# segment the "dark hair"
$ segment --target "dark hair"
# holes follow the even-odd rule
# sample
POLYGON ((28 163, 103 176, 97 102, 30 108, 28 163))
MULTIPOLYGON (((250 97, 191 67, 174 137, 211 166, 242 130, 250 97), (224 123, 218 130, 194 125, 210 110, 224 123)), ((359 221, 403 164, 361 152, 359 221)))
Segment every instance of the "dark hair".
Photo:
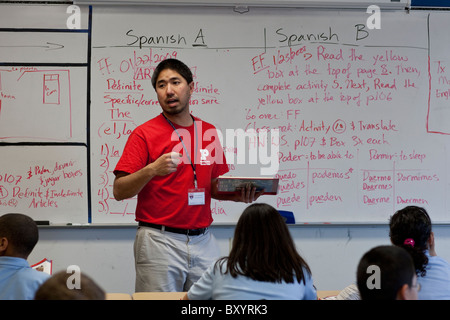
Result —
POLYGON ((106 295, 103 289, 90 277, 83 273, 80 274, 80 281, 79 288, 74 288, 70 289, 66 283, 71 281, 72 273, 64 271, 60 271, 52 276, 42 284, 36 292, 34 300, 105 300, 106 295))
POLYGON ((358 264, 357 271, 357 284, 362 300, 396 300, 398 292, 404 284, 411 286, 415 273, 412 258, 402 247, 392 246, 379 246, 372 249, 365 253, 358 264), (375 272, 368 267, 378 266, 379 277, 377 279, 375 272), (369 287, 369 283, 372 283, 375 287, 369 287), (374 282, 369 277, 374 277, 374 282), (376 281, 378 281, 379 286, 376 286, 376 281))
POLYGON ((26 215, 18 213, 10 213, 0 216, 0 237, 7 237, 9 245, 13 248, 15 254, 26 257, 31 253, 38 241, 39 237, 38 228, 34 220, 26 215))
POLYGON ((428 247, 428 241, 431 235, 432 229, 431 220, 426 210, 423 208, 415 206, 409 206, 397 211, 390 219, 390 234, 391 241, 394 245, 399 246, 407 250, 410 255, 412 256, 417 274, 422 276, 426 276, 426 267, 428 263, 428 259, 425 253, 428 247), (405 239, 412 239, 415 244, 405 244, 405 239))
POLYGON ((155 69, 151 79, 151 82, 154 89, 156 89, 156 83, 160 73, 164 70, 167 69, 173 70, 177 72, 186 80, 188 84, 192 82, 193 81, 193 77, 192 73, 190 69, 187 65, 180 61, 176 59, 166 59, 159 63, 155 69))
POLYGON ((311 270, 305 261, 298 253, 289 231, 283 219, 276 209, 267 204, 260 203, 256 203, 247 207, 242 214, 239 219, 236 226, 232 247, 229 256, 218 260, 216 263, 222 266, 224 262, 227 262, 227 268, 225 273, 229 272, 233 278, 242 275, 258 281, 275 282, 295 283, 295 276, 297 281, 305 283, 305 277, 303 268, 311 274, 311 270))

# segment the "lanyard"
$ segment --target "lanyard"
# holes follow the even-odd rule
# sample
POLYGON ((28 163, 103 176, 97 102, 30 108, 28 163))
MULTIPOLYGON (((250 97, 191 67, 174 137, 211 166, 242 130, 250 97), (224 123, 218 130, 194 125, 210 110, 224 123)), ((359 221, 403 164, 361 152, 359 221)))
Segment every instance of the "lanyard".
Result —
POLYGON ((173 124, 162 112, 162 114, 167 121, 172 127, 178 136, 179 139, 182 144, 183 148, 185 151, 194 173, 194 186, 197 190, 198 186, 197 184, 196 167, 196 156, 197 154, 196 149, 197 151, 196 146, 198 146, 198 138, 197 127, 195 124, 195 120, 192 115, 190 115, 194 123, 195 136, 194 155, 194 164, 192 161, 188 151, 184 143, 182 138, 173 124))

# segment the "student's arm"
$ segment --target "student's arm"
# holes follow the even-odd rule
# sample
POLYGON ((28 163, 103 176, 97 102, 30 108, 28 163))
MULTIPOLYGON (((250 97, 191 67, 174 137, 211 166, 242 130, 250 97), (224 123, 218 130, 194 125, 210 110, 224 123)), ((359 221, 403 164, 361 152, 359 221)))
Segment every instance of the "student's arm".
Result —
POLYGON ((167 153, 158 158, 156 161, 135 172, 130 174, 123 172, 118 173, 115 178, 113 186, 113 192, 115 200, 123 200, 137 195, 148 182, 156 176, 163 176, 175 172, 179 163, 176 159, 173 158, 173 153, 167 153))
POLYGON ((259 198, 265 191, 256 192, 256 187, 252 187, 248 186, 244 189, 241 190, 241 194, 237 192, 232 194, 220 194, 218 191, 218 180, 219 179, 215 178, 211 180, 211 197, 217 200, 233 201, 238 202, 251 203, 259 198))

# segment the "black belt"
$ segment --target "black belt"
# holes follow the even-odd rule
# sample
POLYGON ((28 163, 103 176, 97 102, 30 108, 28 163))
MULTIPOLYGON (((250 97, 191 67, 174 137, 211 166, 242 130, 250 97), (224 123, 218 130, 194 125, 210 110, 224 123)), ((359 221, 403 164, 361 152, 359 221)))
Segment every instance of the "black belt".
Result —
POLYGON ((193 229, 185 229, 169 227, 150 223, 139 221, 139 226, 149 227, 157 229, 180 234, 191 235, 193 236, 198 235, 204 234, 206 232, 207 228, 193 229))

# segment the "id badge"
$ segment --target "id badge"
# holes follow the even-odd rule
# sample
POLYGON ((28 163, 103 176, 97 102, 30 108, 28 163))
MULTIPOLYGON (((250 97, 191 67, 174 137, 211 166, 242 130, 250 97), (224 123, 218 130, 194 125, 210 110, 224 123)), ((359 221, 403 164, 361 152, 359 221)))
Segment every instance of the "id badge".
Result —
POLYGON ((205 189, 203 188, 199 188, 197 189, 189 189, 188 192, 188 204, 191 205, 204 205, 205 203, 205 189))

